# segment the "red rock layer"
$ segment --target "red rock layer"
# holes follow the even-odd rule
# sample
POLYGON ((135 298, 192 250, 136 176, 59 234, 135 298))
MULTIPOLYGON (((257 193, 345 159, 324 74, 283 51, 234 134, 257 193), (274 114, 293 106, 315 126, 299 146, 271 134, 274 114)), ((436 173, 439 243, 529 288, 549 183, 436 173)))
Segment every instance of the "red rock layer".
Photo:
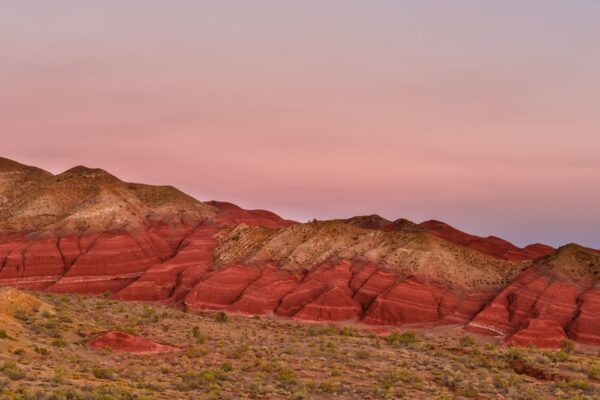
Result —
POLYGON ((579 313, 568 329, 569 335, 575 340, 582 343, 594 345, 600 345, 600 288, 594 288, 583 293, 579 300, 581 304, 579 309, 579 313))
POLYGON ((165 262, 151 266, 134 282, 117 293, 114 297, 123 300, 152 301, 163 301, 168 302, 174 295, 179 300, 188 293, 202 275, 207 273, 212 263, 214 250, 216 246, 216 241, 214 237, 217 227, 210 224, 205 224, 189 230, 177 241, 170 241, 175 253, 174 257, 165 262), (196 278, 189 281, 192 274, 196 278))
POLYGON ((158 236, 147 233, 142 233, 135 235, 125 233, 112 236, 105 234, 97 237, 90 249, 85 253, 80 255, 74 263, 60 279, 47 289, 51 291, 61 293, 73 293, 98 294, 106 291, 115 292, 130 284, 137 279, 149 268, 153 265, 160 263, 170 255, 169 247, 158 236))
POLYGON ((512 334, 523 321, 530 313, 534 304, 537 299, 549 284, 549 279, 541 275, 535 270, 530 268, 521 274, 509 285, 505 288, 467 325, 467 329, 476 333, 492 335, 505 336, 512 334))
POLYGON ((266 266, 261 269, 261 273, 258 279, 251 283, 242 294, 237 301, 227 307, 228 311, 232 312, 252 315, 256 315, 272 313, 277 308, 284 297, 297 287, 301 279, 301 275, 293 275, 286 271, 280 270, 274 266, 266 266))
MULTIPOLYGON (((446 298, 446 302, 455 304, 454 310, 443 317, 440 321, 440 323, 445 324, 466 323, 472 320, 485 306, 493 296, 493 293, 486 291, 472 291, 457 297, 453 296, 448 292, 445 297, 446 298)), ((448 309, 451 307, 445 307, 448 309)))
MULTIPOLYGON (((330 266, 328 265, 315 268, 309 272, 299 286, 293 291, 282 299, 280 306, 276 309, 276 314, 283 316, 291 317, 298 313, 309 304, 308 310, 301 314, 305 318, 311 320, 319 320, 319 313, 315 313, 318 304, 327 307, 335 307, 339 304, 330 303, 333 299, 329 296, 322 297, 323 294, 337 287, 340 287, 349 289, 348 285, 352 277, 350 263, 345 262, 330 266)), ((355 315, 349 316, 347 310, 339 313, 338 316, 344 319, 353 319, 359 316, 359 313, 355 315)))
POLYGON ((2 257, 0 264, 0 285, 8 285, 20 288, 35 290, 44 290, 58 280, 64 273, 66 268, 56 240, 52 238, 30 241, 21 238, 14 241, 11 240, 0 245, 0 257, 2 257))
MULTIPOLYGON (((375 325, 398 325, 408 323, 431 322, 435 321, 444 316, 440 311, 440 305, 443 294, 443 291, 436 287, 426 285, 420 282, 415 277, 411 277, 393 286, 375 299, 364 317, 363 322, 375 325)), ((443 312, 448 313, 449 309, 443 312)))
POLYGON ((234 265, 210 273, 206 278, 197 283, 185 298, 184 303, 188 310, 194 311, 205 310, 216 310, 223 309, 238 300, 246 288, 258 278, 260 277, 260 268, 238 265, 234 265))
POLYGON ((105 349, 117 352, 134 353, 145 353, 150 354, 175 351, 179 350, 177 347, 162 345, 141 337, 131 335, 127 333, 118 331, 109 331, 98 337, 89 343, 89 347, 96 349, 105 349))
POLYGON ((361 317, 362 309, 361 304, 352 299, 353 291, 347 287, 335 286, 321 294, 314 300, 307 304, 298 312, 292 317, 295 319, 309 321, 336 321, 357 320, 361 317))
POLYGON ((541 348, 560 348, 562 343, 568 338, 562 326, 556 320, 536 318, 537 319, 531 319, 525 322, 520 330, 508 339, 507 342, 518 346, 523 346, 534 345, 541 348))
MULTIPOLYGON (((376 269, 371 273, 366 281, 356 289, 356 293, 353 298, 362 305, 365 310, 369 308, 375 299, 382 293, 396 283, 397 277, 392 272, 381 269, 376 269)), ((366 269, 364 270, 371 269, 370 265, 364 268, 366 269)))

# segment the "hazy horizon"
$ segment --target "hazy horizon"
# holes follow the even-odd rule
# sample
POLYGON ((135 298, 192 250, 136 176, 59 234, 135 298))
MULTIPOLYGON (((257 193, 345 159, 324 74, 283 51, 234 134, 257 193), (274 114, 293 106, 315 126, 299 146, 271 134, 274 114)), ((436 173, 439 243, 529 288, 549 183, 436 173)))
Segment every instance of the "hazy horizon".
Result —
POLYGON ((591 1, 554 2, 541 0, 492 2, 470 1, 343 1, 290 3, 273 1, 163 2, 134 0, 87 3, 60 0, 38 2, 35 7, 19 1, 7 1, 0 16, 0 49, 3 55, 0 77, 0 120, 2 124, 2 156, 57 173, 79 164, 104 169, 127 181, 172 185, 201 200, 224 200, 249 208, 262 208, 299 221, 377 214, 389 219, 440 220, 472 234, 498 236, 521 246, 538 241, 556 246, 571 242, 600 249, 600 78, 600 3, 591 1))

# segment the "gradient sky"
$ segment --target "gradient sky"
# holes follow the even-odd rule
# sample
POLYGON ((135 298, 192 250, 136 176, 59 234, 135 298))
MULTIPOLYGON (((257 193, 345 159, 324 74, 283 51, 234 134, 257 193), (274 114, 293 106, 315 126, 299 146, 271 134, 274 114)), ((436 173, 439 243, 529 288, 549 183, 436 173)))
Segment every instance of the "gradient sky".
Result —
POLYGON ((126 180, 173 185, 202 200, 229 200, 247 208, 266 208, 292 219, 329 218, 375 213, 390 218, 404 217, 417 221, 434 218, 479 235, 499 235, 517 243, 543 242, 557 246, 572 241, 600 249, 600 2, 538 0, 340 1, 177 1, 123 0, 113 1, 3 1, 0 12, 0 115, 1 155, 57 173, 77 164, 101 167, 126 180))

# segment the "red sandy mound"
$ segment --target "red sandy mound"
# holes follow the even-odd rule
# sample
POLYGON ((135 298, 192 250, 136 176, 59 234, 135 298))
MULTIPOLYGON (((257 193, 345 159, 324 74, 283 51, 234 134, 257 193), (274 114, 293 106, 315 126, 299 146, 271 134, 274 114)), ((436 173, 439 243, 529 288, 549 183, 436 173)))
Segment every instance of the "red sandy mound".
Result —
POLYGON ((162 345, 141 337, 131 335, 127 333, 118 331, 111 331, 103 334, 89 343, 89 347, 96 349, 108 349, 115 352, 136 353, 156 353, 176 351, 179 350, 177 347, 162 345))

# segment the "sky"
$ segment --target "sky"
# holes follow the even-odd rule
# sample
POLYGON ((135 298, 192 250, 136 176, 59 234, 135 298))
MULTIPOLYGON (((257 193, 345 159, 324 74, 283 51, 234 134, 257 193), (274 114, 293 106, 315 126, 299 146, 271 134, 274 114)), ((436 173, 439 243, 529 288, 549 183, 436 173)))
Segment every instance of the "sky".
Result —
POLYGON ((78 164, 103 168, 127 181, 172 185, 202 200, 227 200, 248 208, 263 208, 300 221, 378 214, 390 219, 404 217, 418 222, 436 218, 473 234, 501 236, 520 245, 537 242, 559 245, 574 242, 600 249, 600 23, 600 2, 540 0, 366 1, 344 0, 295 1, 107 0, 100 1, 4 0, 0 12, 0 155, 58 173, 78 164))

